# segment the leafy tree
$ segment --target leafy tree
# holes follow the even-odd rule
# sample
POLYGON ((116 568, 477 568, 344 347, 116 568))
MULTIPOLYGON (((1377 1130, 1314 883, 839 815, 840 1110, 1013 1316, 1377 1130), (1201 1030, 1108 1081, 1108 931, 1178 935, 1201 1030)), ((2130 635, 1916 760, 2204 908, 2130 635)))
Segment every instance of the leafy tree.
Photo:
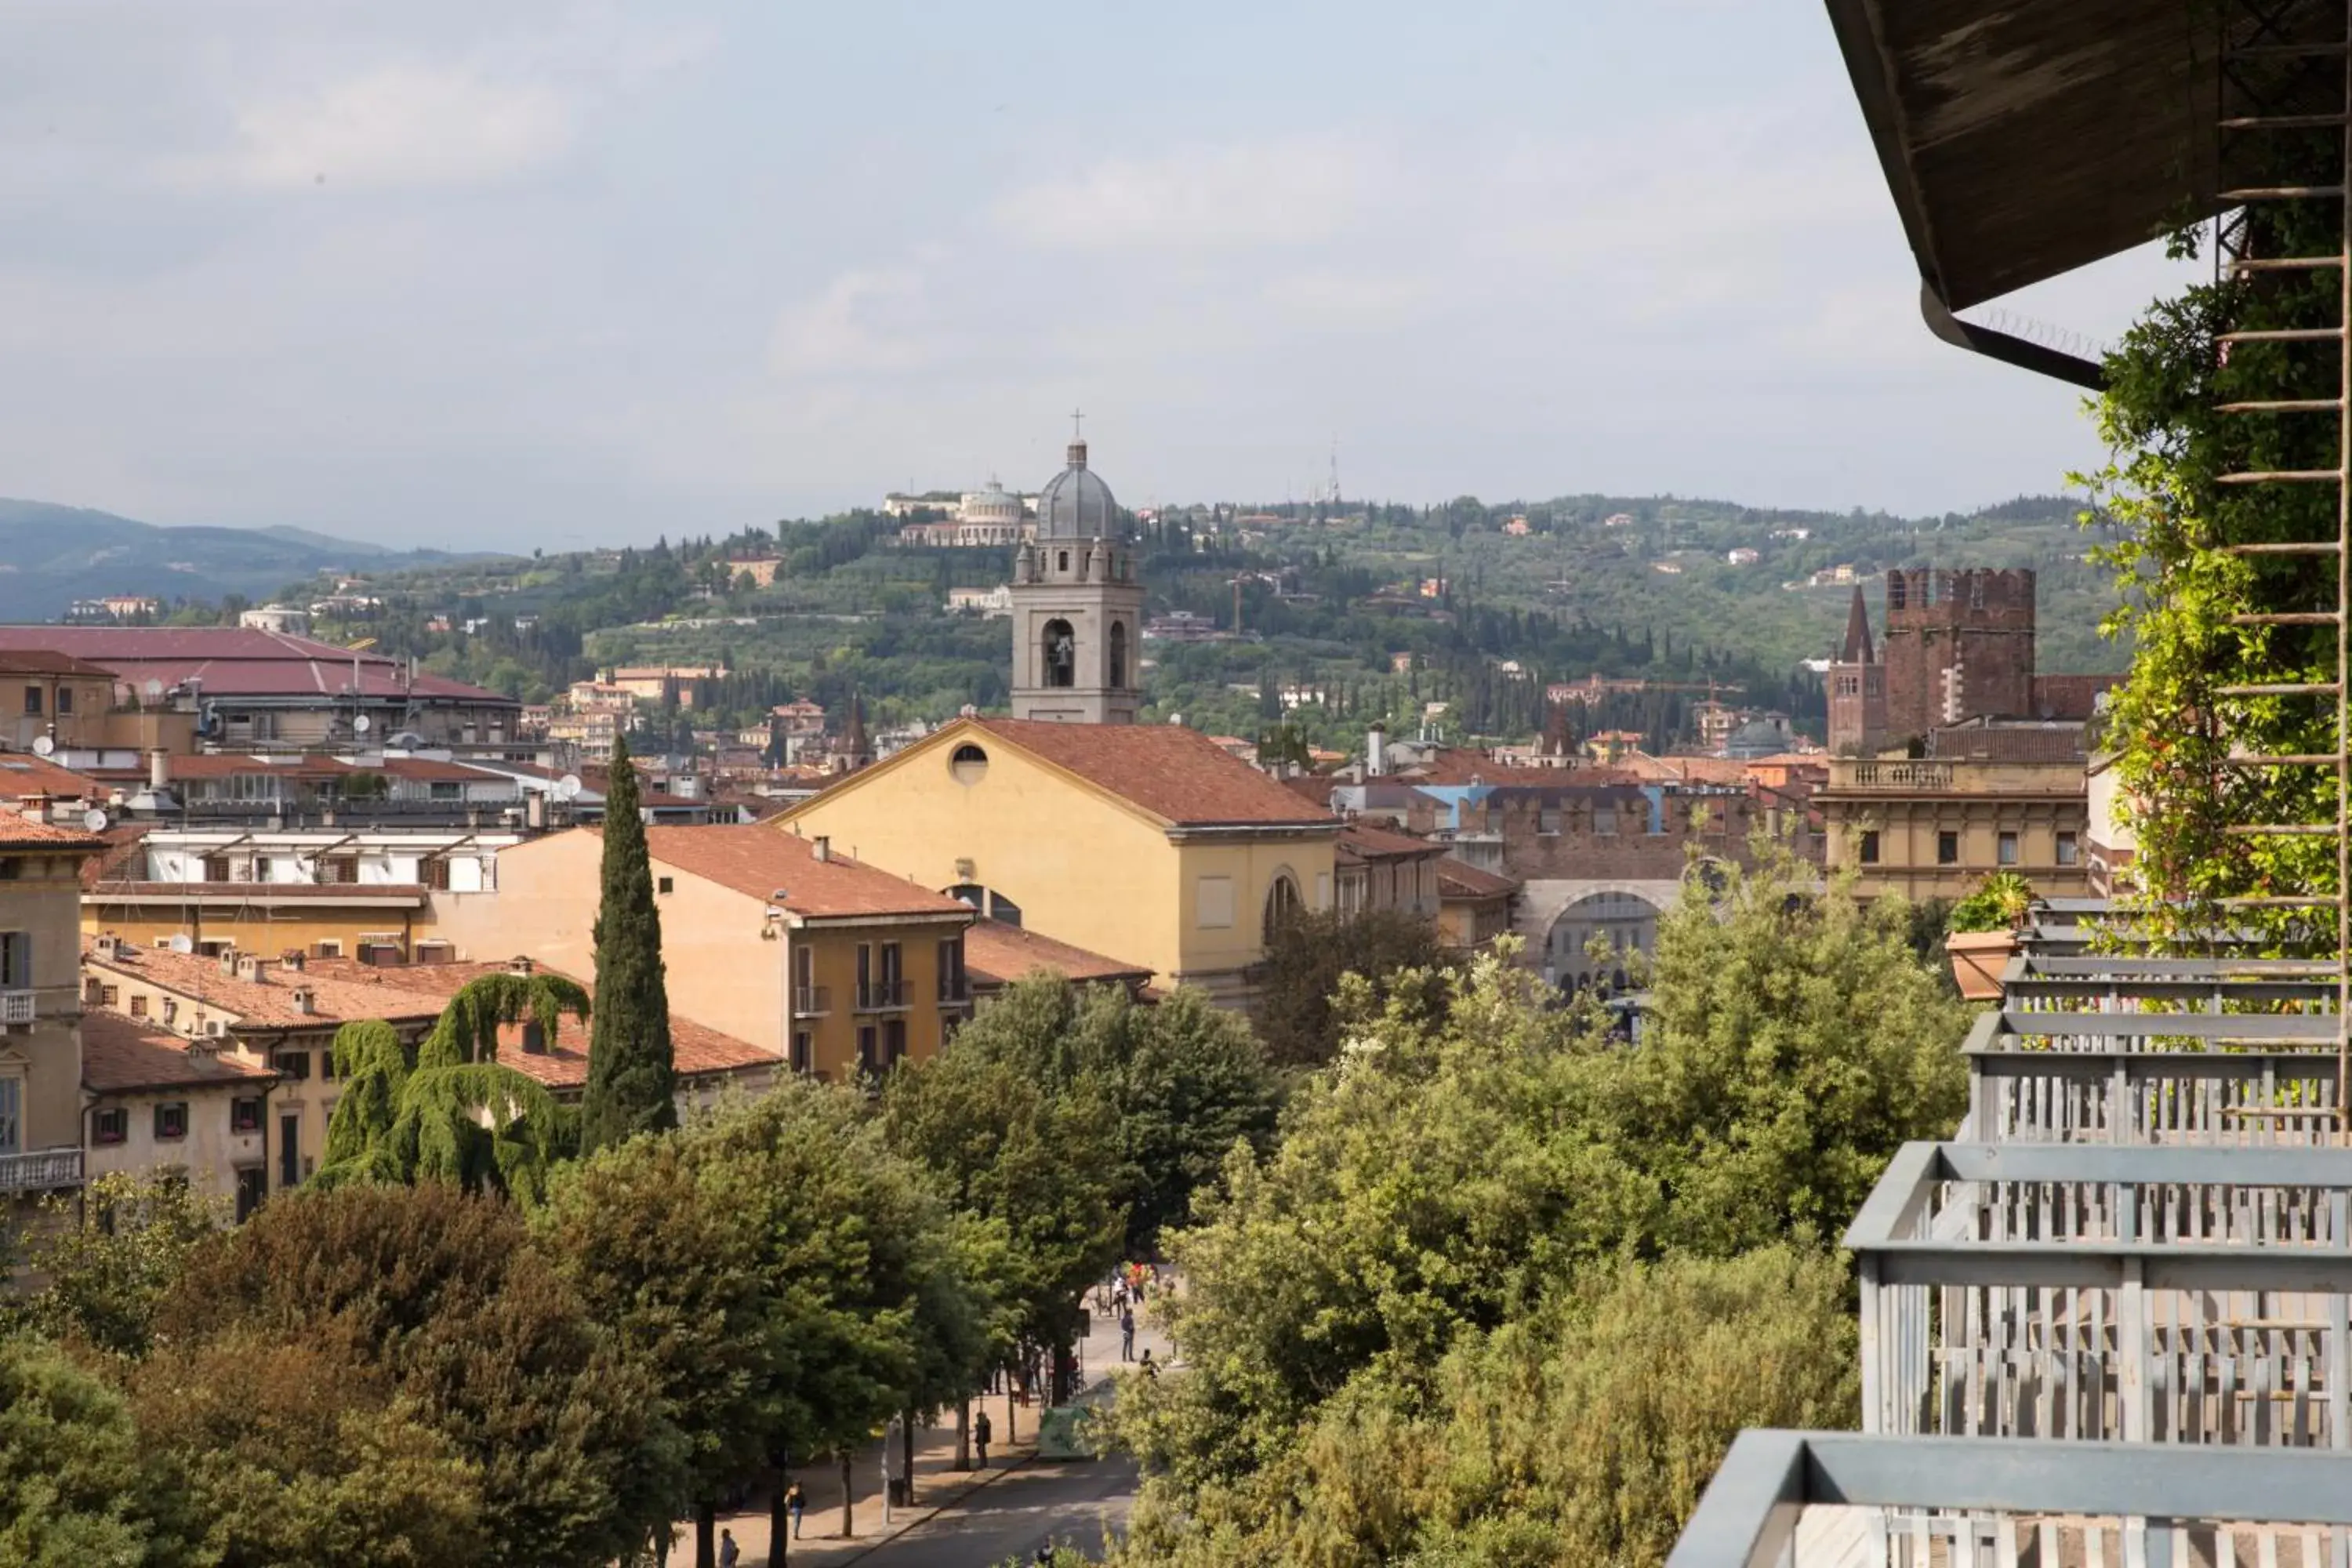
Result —
MULTIPOLYGON (((1730 1438, 1743 1426, 1850 1427, 1859 1405, 1856 1335, 1843 1266, 1829 1254, 1778 1244, 1727 1260, 1680 1258, 1606 1267, 1490 1331, 1465 1337, 1437 1367, 1425 1402, 1374 1373, 1361 1374, 1322 1407, 1297 1444, 1265 1472, 1189 1495, 1176 1510, 1164 1486, 1148 1485, 1123 1560, 1192 1568, 1238 1562, 1286 1561, 1367 1568, 1387 1563, 1475 1568, 1551 1563, 1661 1564, 1730 1438)), ((1167 1384, 1131 1386, 1127 1424, 1149 1434, 1171 1392, 1167 1384)))
POLYGON ((341 1344, 271 1338, 234 1326, 217 1337, 186 1347, 167 1347, 136 1369, 131 1385, 140 1434, 184 1500, 185 1529, 197 1559, 222 1568, 426 1568, 485 1559, 478 1468, 460 1457, 449 1438, 428 1425, 411 1402, 393 1396, 382 1369, 363 1364, 341 1344))
POLYGON ((102 1378, 76 1365, 51 1345, 27 1337, 0 1337, 0 1562, 89 1564, 110 1568, 141 1568, 152 1550, 166 1562, 173 1537, 157 1528, 157 1500, 152 1473, 142 1463, 140 1439, 123 1399, 102 1378))
POLYGON ((339 1028, 332 1047, 344 1089, 331 1117, 320 1185, 368 1181, 407 1184, 428 1179, 452 1182, 469 1191, 494 1191, 534 1200, 542 1194, 550 1166, 571 1151, 576 1137, 572 1115, 532 1078, 496 1059, 502 1027, 533 1023, 551 1038, 564 1016, 587 1016, 587 995, 578 984, 556 974, 500 973, 479 977, 458 990, 425 1037, 413 1048, 389 1025, 378 1020, 355 1021, 339 1028))
POLYGON ((1356 973, 1370 982, 1372 1001, 1382 1004, 1401 993, 1422 1016, 1433 1017, 1447 995, 1442 976, 1448 962, 1433 922, 1397 910, 1369 910, 1353 914, 1331 910, 1299 912, 1269 931, 1254 1020, 1268 1059, 1286 1067, 1319 1067, 1337 1057, 1347 1019, 1332 1006, 1342 974, 1356 973))
POLYGON ((676 1127, 675 1073, 660 932, 635 773, 624 738, 616 742, 607 796, 603 840, 601 903, 593 931, 596 967, 588 1078, 582 1110, 582 1147, 589 1152, 641 1132, 676 1127))
POLYGON ((641 1544, 679 1490, 685 1444, 661 1415, 652 1377, 630 1363, 590 1318, 575 1289, 538 1249, 513 1208, 436 1180, 408 1187, 365 1184, 285 1194, 194 1254, 157 1311, 158 1338, 194 1349, 235 1333, 327 1347, 372 1374, 478 1474, 486 1563, 500 1568, 597 1568, 641 1544))
POLYGON ((16 1304, 0 1300, 0 1325, 12 1318, 38 1332, 124 1356, 143 1355, 150 1342, 153 1313, 193 1247, 227 1222, 226 1205, 194 1193, 183 1180, 111 1172, 90 1180, 79 1194, 45 1200, 40 1221, 28 1228, 25 1262, 44 1287, 16 1304))

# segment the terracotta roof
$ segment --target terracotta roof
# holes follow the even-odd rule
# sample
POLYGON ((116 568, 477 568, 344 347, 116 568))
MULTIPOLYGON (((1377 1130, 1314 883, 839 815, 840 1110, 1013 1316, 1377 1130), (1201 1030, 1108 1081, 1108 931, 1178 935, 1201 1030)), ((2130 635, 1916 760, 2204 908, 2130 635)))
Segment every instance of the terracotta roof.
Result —
POLYGON ((0 798, 17 799, 34 793, 56 798, 77 799, 87 797, 93 790, 94 779, 28 752, 0 754, 0 798))
POLYGON ((272 1069, 217 1052, 211 1041, 198 1042, 111 1010, 94 1008, 84 1011, 80 1025, 82 1049, 81 1081, 86 1091, 100 1094, 245 1083, 265 1084, 278 1076, 272 1069))
POLYGON ((1425 763, 1397 771, 1406 782, 1437 784, 1467 784, 1475 782, 1490 785, 1554 785, 1623 782, 1631 775, 1606 767, 1526 767, 1502 763, 1486 753, 1468 749, 1450 748, 1439 751, 1425 763))
POLYGON ((32 819, 14 812, 0 812, 0 849, 24 848, 32 849, 78 850, 94 854, 108 847, 105 839, 77 827, 70 828, 32 819))
POLYGON ((1339 855, 1360 861, 1412 858, 1446 853, 1445 844, 1352 821, 1340 833, 1335 848, 1339 855))
POLYGON ((143 840, 155 825, 151 823, 132 823, 110 827, 100 835, 108 846, 105 851, 84 861, 80 868, 80 881, 86 892, 108 881, 121 879, 123 873, 145 866, 143 840))
POLYGON ((1637 752, 1624 758, 1622 766, 1626 772, 1649 782, 1677 782, 1731 785, 1747 782, 1746 762, 1737 759, 1697 756, 1657 757, 1637 752))
POLYGON ((1517 891, 1520 885, 1516 879, 1480 869, 1449 858, 1438 862, 1438 877, 1441 898, 1480 899, 1508 895, 1517 891))
POLYGON ((1003 719, 971 719, 949 726, 940 733, 953 736, 968 725, 1076 775, 1176 826, 1301 825, 1336 827, 1338 819, 1301 800, 1296 792, 1233 756, 1199 731, 1173 724, 1071 724, 1003 719))
POLYGON ((132 977, 235 1017, 240 1026, 261 1027, 331 1027, 347 1021, 374 1018, 394 1022, 429 1022, 442 1012, 444 999, 406 985, 404 968, 379 968, 333 961, 316 961, 297 973, 271 961, 263 963, 260 980, 245 980, 222 970, 219 959, 155 948, 125 948, 120 956, 105 959, 86 952, 84 963, 98 971, 132 977), (308 986, 314 999, 310 1013, 294 1007, 291 993, 298 986, 308 986))
MULTIPOLYGON (((561 1019, 557 1034, 543 1053, 524 1050, 522 1025, 502 1027, 499 1060, 553 1089, 585 1087, 590 1030, 581 1020, 567 1016, 561 1019)), ((683 1077, 697 1077, 779 1067, 782 1059, 777 1055, 679 1016, 673 1007, 670 1023, 675 1068, 683 1077)), ((507 963, 451 963, 404 966, 393 971, 405 984, 446 1000, 477 978, 507 971, 507 963)), ((319 968, 361 967, 345 961, 330 961, 319 968)), ((593 994, 593 982, 576 981, 593 994)), ((541 964, 540 973, 561 973, 541 964)))
POLYGON ((822 862, 815 858, 814 841, 770 826, 717 825, 703 826, 651 826, 646 831, 651 858, 675 869, 704 879, 761 900, 779 902, 793 913, 814 917, 969 913, 969 906, 834 851, 822 862), (780 889, 787 895, 780 900, 772 897, 780 889))
POLYGON ((70 676, 115 680, 115 673, 112 668, 49 648, 21 648, 0 653, 0 673, 12 675, 28 673, 48 676, 70 676))
POLYGON ((375 652, 357 651, 312 638, 248 627, 133 627, 105 626, 0 625, 0 657, 42 651, 93 661, 131 683, 158 679, 169 686, 197 679, 208 697, 346 697, 355 679, 362 696, 375 700, 441 696, 509 709, 520 705, 499 693, 420 672, 411 680, 405 660, 375 652))
POLYGON ((1068 944, 1031 931, 991 920, 978 920, 965 933, 965 967, 976 983, 1007 984, 1039 970, 1054 971, 1068 980, 1081 982, 1139 982, 1150 979, 1150 967, 1129 963, 1068 944))
POLYGON ((394 901, 422 906, 428 893, 421 883, 303 883, 215 881, 198 882, 104 879, 85 881, 85 889, 95 897, 178 898, 181 901, 208 903, 296 900, 310 902, 394 901))

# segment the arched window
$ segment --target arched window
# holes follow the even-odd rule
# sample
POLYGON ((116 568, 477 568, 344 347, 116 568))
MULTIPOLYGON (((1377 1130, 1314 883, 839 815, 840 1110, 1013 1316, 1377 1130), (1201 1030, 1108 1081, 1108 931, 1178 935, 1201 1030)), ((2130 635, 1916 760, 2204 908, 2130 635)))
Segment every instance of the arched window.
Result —
POLYGON ((1127 631, 1123 622, 1113 620, 1108 627, 1108 685, 1113 690, 1127 687, 1127 631))
POLYGON ((1057 552, 1057 570, 1064 573, 1069 572, 1070 567, 1070 552, 1066 550, 1062 550, 1057 552))
POLYGON ((1046 623, 1043 632, 1042 653, 1045 686, 1055 688, 1069 688, 1075 685, 1076 665, 1075 637, 1072 626, 1066 620, 1056 618, 1046 623))
POLYGON ((1269 888, 1265 902, 1265 921, 1267 931, 1272 931, 1302 911, 1303 904, 1297 885, 1287 871, 1276 873, 1269 888))
POLYGON ((1019 927, 1023 922, 1023 912, 1015 902, 980 885, 968 883, 952 886, 944 889, 946 896, 963 902, 983 916, 1006 925, 1019 927))

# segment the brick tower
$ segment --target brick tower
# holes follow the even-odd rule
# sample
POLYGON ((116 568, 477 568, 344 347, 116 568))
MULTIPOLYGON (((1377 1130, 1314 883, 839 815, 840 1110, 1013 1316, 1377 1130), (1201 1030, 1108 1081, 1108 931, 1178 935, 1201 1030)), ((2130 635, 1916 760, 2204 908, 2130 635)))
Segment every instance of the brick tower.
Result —
POLYGON ((2032 681, 2035 664, 2035 574, 2031 569, 1911 570, 1891 570, 1886 575, 1886 624, 1882 650, 1886 739, 1895 742, 1924 735, 1930 728, 1974 717, 2024 717, 2033 713, 2032 681))
POLYGON ((1884 742, 1886 732, 1885 670, 1875 656, 1863 588, 1858 584, 1854 587, 1843 642, 1832 658, 1829 674, 1829 748, 1834 755, 1873 754, 1884 742))

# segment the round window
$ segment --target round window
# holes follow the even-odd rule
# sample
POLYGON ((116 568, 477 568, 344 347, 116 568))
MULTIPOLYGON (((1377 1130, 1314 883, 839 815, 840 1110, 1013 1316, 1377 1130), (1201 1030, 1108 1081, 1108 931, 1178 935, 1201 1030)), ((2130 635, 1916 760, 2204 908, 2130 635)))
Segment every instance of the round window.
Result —
POLYGON ((985 774, 989 760, 985 751, 979 745, 967 742, 957 747, 950 757, 950 773, 957 782, 967 785, 976 784, 985 774))

